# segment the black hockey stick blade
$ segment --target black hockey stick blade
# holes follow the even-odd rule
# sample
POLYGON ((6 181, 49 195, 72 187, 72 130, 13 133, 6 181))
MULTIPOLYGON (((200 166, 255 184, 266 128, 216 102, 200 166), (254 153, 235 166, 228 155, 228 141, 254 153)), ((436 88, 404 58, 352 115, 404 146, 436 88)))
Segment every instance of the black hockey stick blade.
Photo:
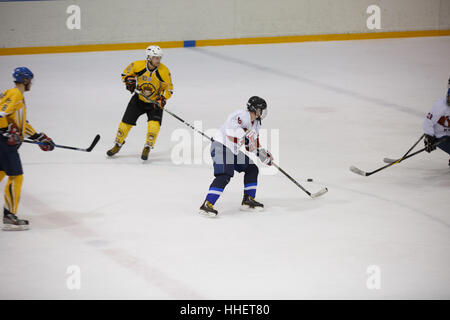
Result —
POLYGON ((367 172, 364 171, 352 165, 350 168, 350 171, 354 172, 354 173, 362 176, 366 176, 368 175, 367 172))
POLYGON ((97 134, 91 144, 86 150, 86 152, 91 152, 96 145, 100 139, 100 135, 98 134, 97 134))

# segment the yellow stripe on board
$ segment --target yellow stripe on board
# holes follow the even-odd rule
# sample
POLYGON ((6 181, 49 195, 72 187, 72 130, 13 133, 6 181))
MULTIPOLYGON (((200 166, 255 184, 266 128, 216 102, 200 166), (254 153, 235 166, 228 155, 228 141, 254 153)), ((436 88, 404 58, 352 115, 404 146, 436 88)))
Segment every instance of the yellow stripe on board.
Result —
MULTIPOLYGON (((450 30, 420 30, 418 31, 383 32, 361 33, 335 34, 304 35, 296 36, 261 37, 253 38, 220 39, 204 40, 195 40, 195 46, 210 46, 233 45, 258 44, 283 43, 319 41, 332 41, 353 40, 399 38, 414 37, 450 36, 450 30)), ((162 42, 149 42, 133 43, 111 44, 76 45, 68 46, 56 46, 34 47, 0 48, 0 55, 44 54, 47 53, 63 53, 118 50, 137 50, 146 48, 150 44, 161 46, 163 48, 171 48, 184 47, 184 41, 166 41, 162 42)))
POLYGON ((34 54, 61 53, 88 52, 95 51, 104 51, 127 50, 135 50, 144 49, 151 44, 160 46, 164 48, 168 48, 183 47, 184 43, 183 41, 167 41, 165 42, 151 42, 133 43, 111 44, 102 44, 82 45, 60 46, 31 47, 4 48, 0 48, 0 55, 11 55, 34 54))
POLYGON ((426 30, 422 31, 413 31, 391 32, 356 33, 340 34, 305 35, 297 36, 262 37, 258 38, 223 39, 211 40, 196 40, 196 46, 207 46, 230 45, 255 44, 285 43, 294 42, 328 41, 354 40, 375 39, 395 38, 416 37, 445 36, 450 36, 450 30, 426 30))

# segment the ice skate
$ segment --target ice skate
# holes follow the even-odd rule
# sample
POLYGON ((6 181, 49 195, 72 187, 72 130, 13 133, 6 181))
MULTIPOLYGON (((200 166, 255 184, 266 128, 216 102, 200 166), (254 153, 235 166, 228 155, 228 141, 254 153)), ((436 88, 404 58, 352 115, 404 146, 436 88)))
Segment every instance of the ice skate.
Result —
POLYGON ((29 228, 29 223, 27 220, 19 219, 16 215, 9 212, 4 215, 3 222, 3 230, 6 231, 17 231, 28 230, 29 228))
POLYGON ((146 160, 148 160, 148 158, 150 151, 153 148, 149 145, 147 143, 144 147, 141 155, 141 159, 145 161, 146 160))
POLYGON ((119 152, 122 146, 123 145, 121 145, 117 143, 115 143, 115 144, 111 149, 107 151, 107 155, 110 157, 112 157, 113 156, 119 152))
POLYGON ((212 204, 208 201, 206 199, 200 208, 199 214, 209 217, 215 217, 218 215, 218 211, 214 209, 212 204))
POLYGON ((264 206, 263 204, 258 202, 252 197, 246 194, 244 194, 240 209, 243 211, 262 211, 264 210, 264 206))

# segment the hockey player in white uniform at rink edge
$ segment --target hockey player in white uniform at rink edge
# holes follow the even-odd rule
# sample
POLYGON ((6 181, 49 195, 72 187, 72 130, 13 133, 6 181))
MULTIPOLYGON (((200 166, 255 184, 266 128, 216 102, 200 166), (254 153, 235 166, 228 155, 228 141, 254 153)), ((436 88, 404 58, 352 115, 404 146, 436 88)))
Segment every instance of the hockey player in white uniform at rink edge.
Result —
MULTIPOLYGON (((449 154, 450 154, 450 138, 448 138, 450 135, 450 79, 449 79, 447 95, 443 97, 436 100, 431 110, 427 115, 423 123, 423 127, 425 135, 425 147, 427 152, 431 152, 437 148, 435 144, 444 139, 447 139, 440 143, 437 147, 449 154)), ((450 158, 449 160, 449 167, 450 165, 450 158)))
POLYGON ((260 160, 267 165, 272 165, 273 157, 267 150, 260 148, 259 141, 259 131, 261 124, 261 120, 264 119, 267 113, 267 105, 264 99, 253 95, 248 101, 246 110, 238 110, 229 115, 226 121, 215 136, 211 148, 211 156, 213 160, 214 172, 215 178, 211 184, 207 195, 200 209, 199 213, 204 215, 214 217, 219 213, 212 207, 220 196, 226 186, 234 175, 234 171, 244 172, 244 192, 241 209, 246 210, 258 211, 263 209, 263 204, 256 201, 255 199, 259 169, 250 159, 249 157, 239 150, 244 143, 247 151, 256 153, 260 160))

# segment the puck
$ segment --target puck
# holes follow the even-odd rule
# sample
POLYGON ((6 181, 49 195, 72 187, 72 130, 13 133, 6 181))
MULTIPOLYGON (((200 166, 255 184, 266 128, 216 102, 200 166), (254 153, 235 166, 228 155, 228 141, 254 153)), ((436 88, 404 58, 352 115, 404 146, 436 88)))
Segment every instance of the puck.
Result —
POLYGON ((308 178, 307 181, 309 182, 313 182, 313 179, 312 178, 308 178))

